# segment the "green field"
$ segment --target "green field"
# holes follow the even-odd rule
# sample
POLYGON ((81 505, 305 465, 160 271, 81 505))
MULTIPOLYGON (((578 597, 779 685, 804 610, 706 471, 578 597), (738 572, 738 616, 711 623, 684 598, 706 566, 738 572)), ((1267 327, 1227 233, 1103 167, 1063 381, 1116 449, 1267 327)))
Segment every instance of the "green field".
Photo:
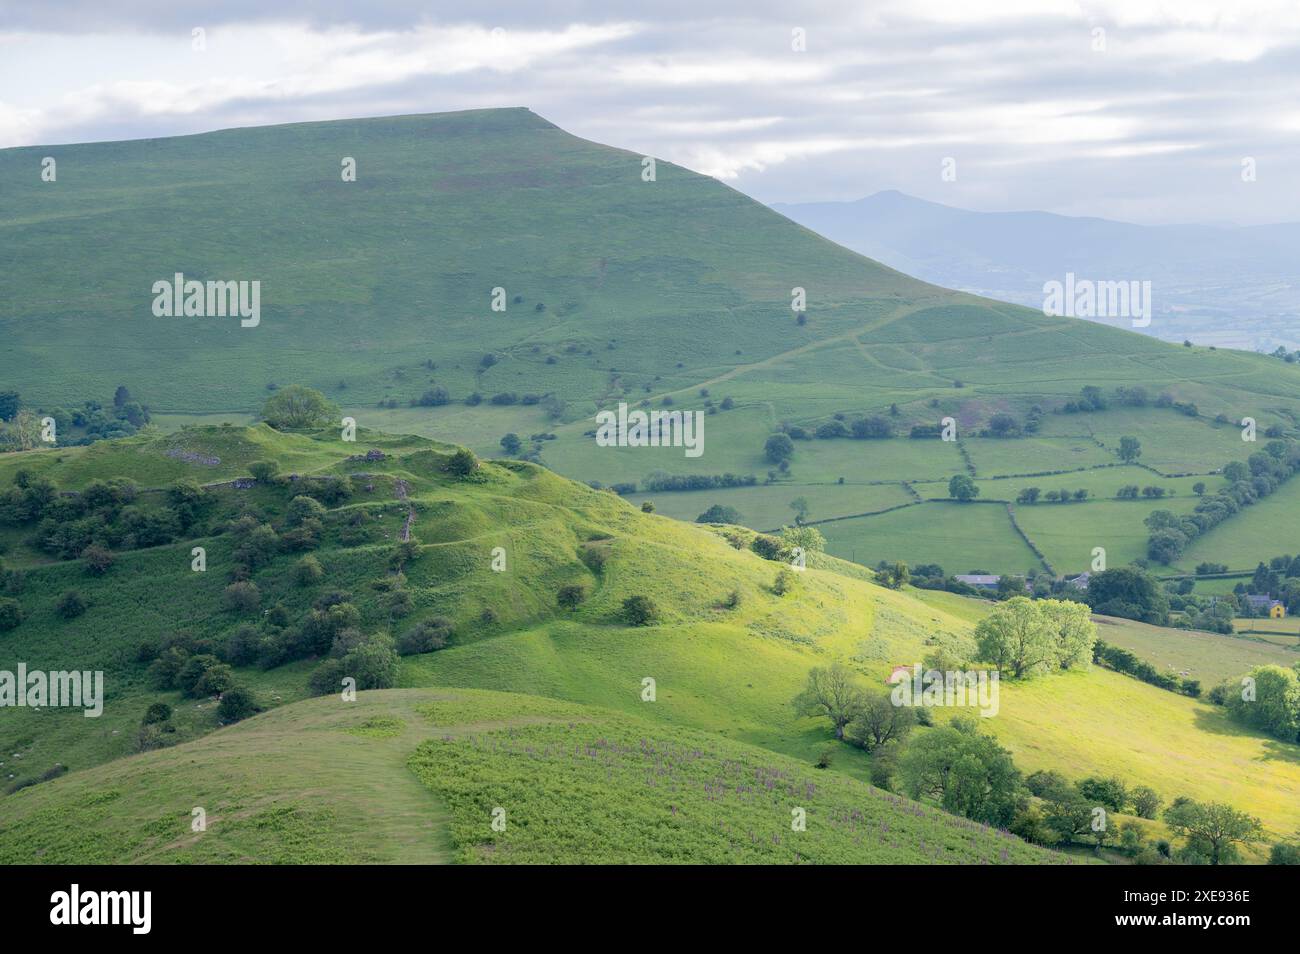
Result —
POLYGON ((1035 555, 1012 530, 1006 508, 1000 504, 959 504, 951 502, 929 502, 879 515, 832 522, 818 526, 826 537, 828 553, 870 565, 883 560, 903 560, 911 564, 938 563, 951 574, 994 568, 1021 573, 1040 564, 1035 555))

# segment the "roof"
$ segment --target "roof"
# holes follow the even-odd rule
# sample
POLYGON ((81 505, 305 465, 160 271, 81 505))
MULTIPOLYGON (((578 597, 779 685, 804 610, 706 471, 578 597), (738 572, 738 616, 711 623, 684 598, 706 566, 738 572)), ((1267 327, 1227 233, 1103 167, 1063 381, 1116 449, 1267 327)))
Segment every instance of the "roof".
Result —
POLYGON ((971 585, 997 585, 1001 579, 1001 575, 968 574, 964 575, 955 575, 955 580, 971 585))
POLYGON ((1270 607, 1281 605, 1281 601, 1272 599, 1267 594, 1245 594, 1246 601, 1253 607, 1270 607))

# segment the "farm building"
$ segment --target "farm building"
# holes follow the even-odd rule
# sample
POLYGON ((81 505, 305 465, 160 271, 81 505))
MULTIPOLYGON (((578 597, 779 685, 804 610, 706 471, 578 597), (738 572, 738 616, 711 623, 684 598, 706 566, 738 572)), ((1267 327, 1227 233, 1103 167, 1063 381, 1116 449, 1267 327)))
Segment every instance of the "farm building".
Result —
POLYGON ((958 581, 980 589, 996 590, 1001 579, 1001 575, 967 574, 963 575, 959 574, 954 577, 958 581))
POLYGON ((1269 617, 1277 619, 1285 617, 1285 605, 1280 601, 1271 599, 1267 594, 1244 594, 1244 600, 1252 615, 1262 615, 1266 613, 1269 617))

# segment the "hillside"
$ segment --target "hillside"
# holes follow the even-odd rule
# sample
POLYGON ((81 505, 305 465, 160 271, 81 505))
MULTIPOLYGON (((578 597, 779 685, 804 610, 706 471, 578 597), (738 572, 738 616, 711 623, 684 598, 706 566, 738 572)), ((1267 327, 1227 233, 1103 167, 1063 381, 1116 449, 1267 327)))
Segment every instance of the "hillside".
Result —
MULTIPOLYGON (((568 476, 647 492, 655 475, 753 477, 756 485, 652 496, 661 512, 692 519, 715 503, 733 507, 748 526, 768 530, 792 519, 791 499, 808 499, 835 555, 871 565, 881 559, 944 562, 948 571, 1086 570, 1092 546, 1107 546, 1116 564, 1141 554, 1146 501, 1115 504, 1114 487, 1135 482, 1185 497, 1199 477, 1215 488, 1219 469, 1255 449, 1234 439, 1242 416, 1294 433, 1300 414, 1300 368, 1262 355, 1169 345, 1132 332, 929 286, 832 243, 713 180, 661 161, 644 182, 642 156, 573 137, 526 109, 499 109, 230 130, 168 139, 0 150, 8 214, 0 224, 5 260, 0 272, 0 376, 31 408, 64 416, 87 400, 106 402, 123 383, 165 429, 196 421, 249 421, 274 387, 294 382, 318 387, 367 428, 423 434, 495 455, 506 433, 520 437, 523 453, 568 476), (621 402, 705 413, 703 454, 686 458, 680 448, 597 447, 592 415, 621 402), (247 328, 236 318, 154 317, 152 285, 178 273, 194 280, 261 281, 260 321, 247 328), (929 501, 963 471, 978 479, 984 500, 1014 501, 1014 479, 1089 491, 1086 502, 1029 520, 996 504, 952 528, 949 509, 929 501), (799 439, 787 470, 778 470, 762 448, 775 427, 808 433, 878 414, 887 420, 895 440, 799 439), (1054 413, 1084 388, 1140 387, 1167 406, 1072 416, 1054 413), (1037 432, 1006 440, 981 437, 999 412, 1026 426, 1036 406, 1044 410, 1037 432), (913 427, 934 427, 950 415, 958 424, 958 442, 906 439, 913 427), (1136 465, 1121 463, 1116 450, 1121 436, 1139 436, 1145 451, 1136 465), (57 183, 27 173, 48 153, 59 161, 57 183), (795 288, 807 296, 800 321, 791 306, 795 288), (356 181, 343 181, 342 161, 356 159, 356 181)), ((1287 549, 1282 531, 1247 538, 1226 524, 1227 548, 1287 549)))
POLYGON ((1068 860, 1010 836, 763 750, 594 708, 527 696, 468 691, 390 690, 361 693, 353 706, 329 698, 297 703, 228 728, 199 741, 104 766, 10 797, 0 818, 0 861, 7 863, 443 863, 826 863, 887 864, 1058 863, 1068 860), (807 812, 807 831, 791 832, 791 807, 807 812), (206 810, 206 832, 190 830, 195 806, 206 810), (495 808, 505 808, 505 830, 491 828, 495 808))
MULTIPOLYGON (((586 786, 592 766, 563 758, 575 741, 569 720, 593 719, 602 742, 601 780, 640 778, 634 743, 646 734, 674 751, 698 746, 729 760, 807 778, 836 801, 884 798, 863 785, 873 766, 863 751, 837 744, 829 770, 811 767, 833 742, 825 720, 798 717, 790 705, 811 667, 844 661, 868 684, 880 685, 893 667, 919 662, 936 634, 968 632, 985 605, 946 594, 895 592, 876 586, 862 569, 817 553, 783 596, 773 590, 781 565, 752 552, 743 529, 686 525, 518 460, 485 462, 469 476, 452 471, 455 448, 423 439, 361 432, 357 443, 342 443, 335 432, 284 434, 259 427, 200 427, 83 447, 0 456, 0 487, 8 488, 24 468, 49 478, 63 495, 56 511, 109 497, 100 481, 131 475, 140 482, 131 503, 110 499, 89 517, 69 512, 61 521, 105 520, 87 531, 109 539, 128 528, 161 527, 181 500, 195 521, 168 541, 141 546, 138 528, 120 537, 105 573, 47 549, 51 526, 7 528, 5 564, 21 572, 6 581, 25 618, 0 638, 0 667, 104 669, 107 688, 103 716, 89 721, 77 710, 11 708, 0 722, 1 768, 9 784, 32 782, 58 764, 72 771, 0 798, 0 830, 19 832, 15 858, 55 837, 56 821, 71 811, 132 858, 185 857, 192 846, 168 834, 199 801, 182 792, 187 757, 210 764, 215 805, 282 833, 265 850, 301 860, 344 850, 374 792, 392 786, 394 817, 374 824, 394 833, 370 860, 408 856, 490 860, 475 810, 504 787, 519 796, 520 759, 538 760, 537 772, 586 786), (406 708, 351 716, 336 695, 304 701, 335 651, 354 653, 360 639, 404 638, 425 625, 444 635, 446 647, 426 646, 399 659, 393 676, 411 695, 380 693, 406 708), (224 729, 212 697, 156 682, 172 650, 221 656, 266 712, 224 729), (372 717, 373 749, 351 748, 366 778, 341 781, 339 805, 319 841, 300 835, 321 806, 300 793, 315 791, 330 726, 358 726, 372 717), (514 693, 498 701, 472 696, 433 723, 474 728, 463 745, 448 745, 410 710, 462 689, 514 693), (280 765, 275 802, 254 800, 231 768, 253 754, 280 765), (410 764, 434 794, 431 833, 412 820, 420 801, 400 765, 410 764), (148 708, 159 701, 172 707, 171 733, 160 738, 140 728, 148 708), (649 626, 628 625, 623 604, 631 596, 649 597, 659 610, 649 626), (173 492, 177 461, 188 479, 208 485, 199 498, 173 492), (67 590, 77 590, 85 612, 67 619, 58 606, 67 590), (118 790, 131 812, 91 808, 118 790), (257 481, 245 476, 258 461, 284 461, 257 481), (194 545, 206 548, 207 570, 191 570, 194 545), (562 609, 556 597, 575 585, 582 598, 562 609), (152 786, 154 772, 171 771, 176 784, 152 786), (308 554, 320 565, 318 575, 300 571, 308 554), (329 501, 317 509, 301 502, 309 494, 329 501), (655 700, 643 697, 646 678, 655 680, 655 700), (459 786, 448 780, 470 769, 471 780, 459 786), (531 726, 533 715, 561 721, 531 726)), ((1300 828, 1300 764, 1294 748, 1230 724, 1217 708, 1101 669, 1004 684, 998 717, 983 720, 1026 772, 1050 767, 1073 779, 1099 772, 1154 787, 1166 802, 1180 795, 1229 801, 1260 815, 1272 837, 1300 828)), ((688 806, 715 770, 706 762, 671 769, 688 806)), ((829 857, 922 858, 908 853, 853 855, 852 838, 834 838, 817 848, 829 857)), ((574 857, 628 857, 619 846, 565 842, 574 857)), ((254 849, 238 829, 212 848, 232 859, 254 849)), ((736 851, 735 844, 697 829, 691 838, 704 853, 736 851)), ((527 817, 550 817, 549 786, 524 808, 527 817)), ((637 798, 634 826, 654 824, 660 807, 637 798)), ((513 846, 519 860, 533 859, 540 845, 522 841, 513 846)))

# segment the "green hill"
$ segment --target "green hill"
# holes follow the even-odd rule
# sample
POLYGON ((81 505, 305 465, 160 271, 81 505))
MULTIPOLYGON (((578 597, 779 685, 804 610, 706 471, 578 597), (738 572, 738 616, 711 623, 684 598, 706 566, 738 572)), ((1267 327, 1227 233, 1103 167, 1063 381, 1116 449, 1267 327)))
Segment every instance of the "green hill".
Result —
POLYGON ((392 690, 362 693, 350 706, 332 697, 297 703, 222 730, 204 740, 106 765, 9 797, 0 818, 0 859, 5 863, 483 863, 1049 863, 1069 860, 1007 835, 760 749, 595 708, 527 696, 468 691, 392 690), (790 829, 795 807, 806 812, 806 831, 790 829), (206 830, 192 831, 193 809, 204 809, 206 830), (492 829, 493 809, 503 809, 504 831, 492 829))
MULTIPOLYGON (((583 811, 610 820, 603 785, 625 792, 648 772, 641 738, 667 752, 702 752, 664 767, 681 820, 649 791, 628 795, 623 829, 560 835, 554 845, 572 859, 683 860, 644 832, 684 824, 679 851, 714 859, 795 860, 788 840, 760 850, 712 827, 724 816, 774 826, 775 805, 715 804, 704 796, 735 763, 814 785, 829 819, 850 804, 901 807, 866 784, 874 765, 863 751, 833 742, 825 720, 798 717, 790 704, 811 667, 844 661, 865 684, 881 685, 893 667, 921 661, 936 634, 968 632, 985 606, 946 594, 884 590, 859 567, 817 553, 783 596, 773 587, 782 565, 752 552, 748 530, 682 524, 522 461, 489 461, 467 476, 453 470, 454 446, 363 431, 355 444, 340 442, 336 432, 284 434, 260 427, 204 426, 81 447, 0 455, 0 489, 48 478, 58 491, 45 518, 6 524, 5 587, 24 619, 0 637, 0 669, 104 669, 104 715, 92 721, 69 709, 8 709, 0 721, 0 773, 15 792, 0 797, 0 840, 12 857, 94 858, 66 829, 103 833, 104 851, 135 859, 399 859, 534 860, 543 857, 566 797, 589 792, 583 811), (393 702, 348 706, 327 677, 324 698, 308 700, 313 679, 362 640, 404 639, 423 623, 449 643, 401 657, 393 677, 402 691, 360 696, 393 702), (231 678, 268 711, 226 728, 213 695, 157 681, 172 650, 189 660, 209 653, 231 663, 231 678), (73 530, 111 542, 115 562, 100 575, 86 559, 59 556, 73 530), (199 843, 183 835, 194 806, 237 820, 221 841, 199 843), (503 799, 528 829, 494 840, 481 809, 503 799), (341 728, 358 776, 324 784, 341 728), (647 596, 659 609, 650 626, 628 625, 623 601, 647 596), (141 721, 155 702, 173 707, 167 733, 142 729, 141 721), (358 855, 353 834, 372 824, 388 834, 358 855), (85 611, 69 617, 59 609, 66 592, 76 590, 85 611), (246 478, 254 461, 280 461, 276 475, 246 478), (173 490, 180 476, 207 486, 198 496, 173 490), (583 590, 571 609, 557 605, 563 587, 583 590), (206 548, 207 570, 192 570, 194 546, 206 548), (381 821, 368 814, 376 798, 391 803, 381 821), (140 481, 133 491, 105 481, 125 475, 140 481), (812 768, 830 745, 831 768, 812 768), (574 756, 575 746, 592 748, 591 762, 574 756), (524 777, 555 781, 530 790, 524 777), (301 573, 307 555, 321 572, 301 573)), ((1231 724, 1218 708, 1099 669, 1003 685, 998 717, 982 720, 1026 772, 1050 767, 1073 779, 1098 772, 1155 788, 1166 803, 1179 795, 1230 802, 1260 816, 1274 838, 1300 828, 1300 764, 1293 747, 1231 724)), ((961 823, 941 837, 910 827, 929 855, 905 839, 856 845, 851 827, 803 846, 802 860, 930 860, 939 844, 953 860, 998 859, 1003 842, 970 843, 961 823)), ((934 812, 901 806, 931 830, 934 812)))
MULTIPOLYGON (((6 259, 0 274, 0 378, 42 412, 107 400, 121 383, 168 428, 199 419, 250 419, 275 384, 318 386, 365 427, 428 435, 494 455, 503 434, 519 434, 527 452, 568 477, 646 488, 651 475, 755 475, 759 487, 651 494, 663 512, 692 519, 715 502, 736 507, 746 525, 766 530, 790 519, 789 501, 802 495, 813 504, 809 520, 828 520, 831 553, 870 564, 884 558, 931 562, 946 539, 947 570, 1087 570, 1093 546, 1105 546, 1116 565, 1144 553, 1142 520, 1156 504, 1113 501, 1122 482, 1158 487, 1190 507, 1190 482, 1222 486, 1217 470, 1256 449, 1240 441, 1236 423, 1245 415, 1293 434, 1300 417, 1300 369, 1266 356, 1168 344, 1124 330, 948 291, 909 278, 827 241, 714 180, 659 161, 654 181, 643 181, 642 156, 575 138, 523 108, 236 129, 168 139, 0 150, 7 213, 0 226, 6 259), (590 436, 597 408, 670 400, 676 409, 708 411, 704 455, 686 459, 679 448, 598 448, 590 436), (901 508, 912 496, 943 496, 948 478, 966 471, 980 480, 982 498, 1014 501, 1022 483, 1090 492, 1090 500, 1046 513, 980 513, 980 526, 953 538, 947 509, 927 503, 901 508), (179 273, 198 281, 261 281, 261 321, 247 329, 235 318, 154 318, 152 284, 179 273), (764 458, 764 440, 780 424, 813 432, 837 417, 885 416, 899 436, 891 440, 801 439, 785 473, 764 458), (1054 413, 1085 388, 1141 387, 1173 404, 1072 415, 1054 413), (1035 405, 1045 412, 1032 438, 980 438, 998 412, 1026 425, 1035 405), (959 423, 960 445, 901 436, 947 416, 959 423), (1140 437, 1144 452, 1137 465, 1118 467, 1119 437, 1140 437), (58 160, 58 181, 43 183, 35 172, 46 154, 58 160), (802 324, 790 306, 795 288, 807 294, 802 324), (341 162, 356 159, 357 181, 343 181, 341 162), (502 288, 506 311, 490 307, 502 288)), ((1288 524, 1239 532, 1229 520, 1195 554, 1250 568, 1253 553, 1286 550, 1288 524)))

